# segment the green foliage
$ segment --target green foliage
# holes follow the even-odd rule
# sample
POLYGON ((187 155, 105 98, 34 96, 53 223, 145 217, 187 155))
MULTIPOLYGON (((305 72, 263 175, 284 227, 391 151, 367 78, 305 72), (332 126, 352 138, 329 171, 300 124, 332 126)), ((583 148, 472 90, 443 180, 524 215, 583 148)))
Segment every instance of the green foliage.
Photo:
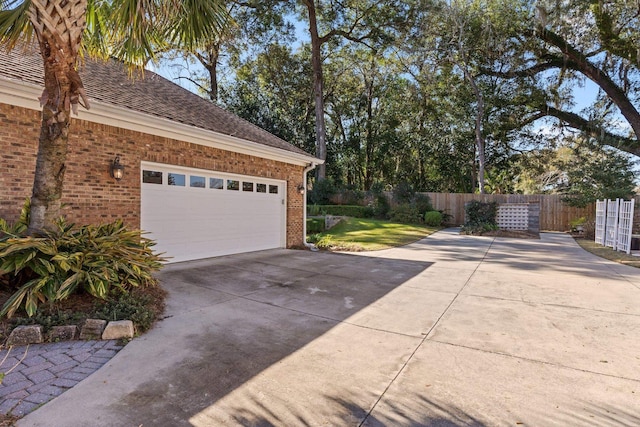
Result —
POLYGON ((311 234, 323 232, 325 228, 325 222, 324 218, 307 218, 307 234, 311 234))
POLYGON ((343 216, 353 217, 358 218, 370 218, 374 216, 374 209, 369 206, 343 205, 322 205, 320 207, 321 211, 328 215, 343 216))
POLYGON ((391 209, 389 213, 389 218, 391 221, 406 224, 413 224, 420 223, 422 220, 420 213, 414 204, 410 203, 402 203, 391 209))
POLYGON ((127 293, 116 293, 110 298, 105 301, 99 301, 96 303, 92 317, 109 321, 130 320, 134 323, 137 333, 144 333, 151 327, 160 314, 163 306, 160 297, 138 291, 136 288, 127 293))
POLYGON ((391 208, 388 198, 384 192, 384 185, 378 182, 373 184, 370 190, 372 196, 374 200, 371 206, 373 209, 374 217, 382 219, 387 217, 389 212, 391 208))
POLYGON ((43 332, 46 333, 54 326, 74 324, 78 324, 86 318, 86 314, 79 312, 70 313, 64 312, 60 312, 56 310, 40 310, 31 317, 27 318, 17 318, 11 322, 14 326, 25 325, 31 325, 35 324, 43 326, 43 332))
POLYGON ((569 226, 570 224, 571 231, 577 231, 578 227, 582 226, 587 222, 587 218, 585 217, 580 217, 569 221, 569 226))
POLYGON ((415 206, 418 212, 422 214, 433 210, 433 205, 432 207, 431 201, 428 195, 419 193, 416 193, 413 198, 412 202, 415 206))
POLYGON ((393 199, 396 203, 401 204, 406 204, 411 203, 414 199, 415 191, 412 185, 406 181, 402 181, 397 184, 393 189, 393 199))
POLYGON ((155 285, 157 280, 151 274, 161 268, 163 259, 152 251, 155 242, 141 236, 140 230, 128 230, 121 221, 103 225, 87 225, 75 229, 60 219, 55 230, 47 231, 41 236, 11 237, 0 242, 0 274, 10 275, 10 283, 17 289, 5 304, 0 312, 0 316, 10 317, 22 306, 30 318, 36 313, 39 303, 46 302, 51 304, 64 299, 78 290, 82 290, 97 298, 105 298, 113 288, 126 291, 132 287, 155 285))
POLYGON ((309 192, 309 198, 312 204, 326 205, 330 203, 331 196, 333 196, 336 192, 336 188, 332 180, 327 178, 328 179, 322 179, 314 183, 312 191, 309 192))
POLYGON ((498 230, 498 225, 493 224, 484 223, 486 224, 480 224, 464 225, 461 230, 461 234, 480 235, 489 232, 498 230))
POLYGON ((443 223, 443 218, 442 214, 438 211, 427 211, 424 216, 424 223, 429 226, 435 226, 433 227, 439 226, 443 223))
POLYGON ((16 237, 20 236, 25 233, 28 227, 29 222, 30 218, 30 210, 31 204, 29 198, 27 198, 24 203, 22 208, 18 220, 14 224, 10 224, 4 219, 0 218, 0 243, 12 237, 16 237))
POLYGON ((498 206, 497 202, 482 202, 475 200, 468 202, 465 206, 465 226, 485 225, 485 224, 493 226, 496 225, 496 218, 498 206))
POLYGON ((323 213, 320 206, 315 204, 313 204, 307 206, 307 212, 309 216, 318 216, 323 215, 323 213))
POLYGON ((495 202, 482 202, 475 200, 465 203, 465 223, 461 231, 464 234, 481 234, 492 231, 498 230, 496 219, 498 204, 495 202))
POLYGON ((600 199, 631 198, 635 193, 634 173, 632 169, 633 165, 628 156, 610 149, 605 149, 585 144, 578 144, 573 147, 571 155, 559 164, 564 172, 564 177, 557 190, 564 195, 563 201, 571 206, 584 207, 600 199))

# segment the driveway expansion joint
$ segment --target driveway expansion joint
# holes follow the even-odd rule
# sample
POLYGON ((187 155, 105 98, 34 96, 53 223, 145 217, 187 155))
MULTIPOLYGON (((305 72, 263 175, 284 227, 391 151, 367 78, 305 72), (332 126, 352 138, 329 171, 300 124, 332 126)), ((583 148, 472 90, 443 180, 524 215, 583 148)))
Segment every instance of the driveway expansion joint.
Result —
POLYGON ((543 365, 575 371, 584 373, 629 381, 633 382, 640 383, 640 379, 632 378, 584 369, 546 361, 542 360, 525 357, 492 350, 488 350, 470 346, 432 339, 427 339, 428 342, 466 349, 494 355, 520 360, 543 365))

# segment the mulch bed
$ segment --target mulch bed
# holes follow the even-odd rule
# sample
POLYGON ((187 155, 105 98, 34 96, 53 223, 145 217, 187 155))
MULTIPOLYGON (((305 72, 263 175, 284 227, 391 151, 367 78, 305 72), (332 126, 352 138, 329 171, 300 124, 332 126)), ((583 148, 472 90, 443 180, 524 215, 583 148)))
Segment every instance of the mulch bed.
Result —
MULTIPOLYGON (((44 303, 39 304, 38 309, 38 313, 45 316, 68 318, 73 318, 73 320, 63 324, 72 324, 81 325, 87 318, 91 318, 96 309, 96 305, 100 300, 84 292, 71 295, 66 299, 55 304, 51 305, 44 303)), ((10 320, 5 318, 0 319, 0 348, 3 347, 11 332, 15 327, 21 324, 34 323, 29 318, 24 310, 19 309, 10 320)), ((150 295, 151 305, 155 312, 160 313, 164 312, 164 302, 167 292, 158 285, 141 288, 135 288, 131 291, 140 294, 150 295)), ((2 307, 10 297, 13 291, 4 288, 0 290, 0 307, 2 307)), ((50 326, 53 326, 58 323, 53 322, 50 326)))

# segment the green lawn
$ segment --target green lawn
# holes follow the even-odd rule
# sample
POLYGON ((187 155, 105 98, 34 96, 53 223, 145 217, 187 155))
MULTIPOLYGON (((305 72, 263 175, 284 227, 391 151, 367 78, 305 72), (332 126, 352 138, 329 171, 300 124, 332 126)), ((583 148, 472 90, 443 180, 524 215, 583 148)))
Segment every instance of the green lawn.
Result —
POLYGON ((405 245, 421 239, 437 231, 440 228, 416 224, 402 224, 381 220, 357 218, 348 218, 328 231, 310 236, 308 240, 314 243, 319 247, 324 249, 358 251, 378 250, 405 245))
POLYGON ((593 254, 606 259, 634 267, 640 268, 640 257, 625 254, 627 253, 615 251, 611 248, 596 244, 592 239, 575 238, 576 242, 584 249, 593 254))

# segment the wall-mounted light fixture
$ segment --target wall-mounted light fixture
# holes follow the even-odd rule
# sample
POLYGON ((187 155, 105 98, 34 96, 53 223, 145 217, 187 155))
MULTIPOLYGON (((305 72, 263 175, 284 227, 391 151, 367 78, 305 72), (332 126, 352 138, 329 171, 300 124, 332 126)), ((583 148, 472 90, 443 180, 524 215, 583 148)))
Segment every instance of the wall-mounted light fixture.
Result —
POLYGON ((118 154, 113 161, 111 165, 111 176, 117 181, 119 181, 123 178, 124 174, 124 167, 125 166, 120 163, 120 157, 118 154))
POLYGON ((302 183, 298 185, 297 189, 300 194, 303 195, 305 194, 305 188, 304 183, 303 185, 302 183))

